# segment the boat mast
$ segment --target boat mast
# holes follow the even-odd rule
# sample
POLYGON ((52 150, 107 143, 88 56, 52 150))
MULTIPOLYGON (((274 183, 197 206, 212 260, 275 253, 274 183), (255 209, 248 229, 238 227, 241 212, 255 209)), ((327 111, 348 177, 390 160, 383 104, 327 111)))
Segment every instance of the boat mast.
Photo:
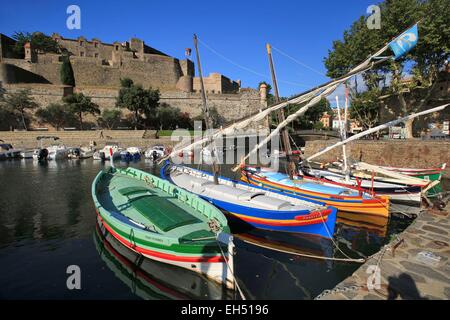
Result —
POLYGON ((197 63, 198 70, 199 74, 201 89, 201 93, 203 108, 204 118, 207 132, 208 136, 208 144, 211 148, 211 155, 213 163, 212 164, 212 169, 214 177, 214 183, 218 185, 218 175, 219 169, 216 160, 215 152, 214 148, 212 144, 213 141, 212 136, 212 132, 209 131, 213 129, 212 120, 210 116, 209 109, 207 105, 206 96, 203 79, 199 53, 198 46, 198 41, 197 36, 198 35, 194 34, 194 46, 196 51, 197 63))
MULTIPOLYGON (((291 145, 290 144, 288 132, 286 128, 281 129, 281 134, 284 148, 285 148, 286 155, 288 162, 288 175, 292 180, 295 168, 295 163, 293 162, 291 157, 292 153, 291 145)), ((279 104, 280 100, 277 82, 271 51, 271 47, 269 43, 267 43, 266 46, 271 74, 272 82, 273 87, 275 96, 275 102, 279 104)), ((281 123, 285 120, 284 108, 280 108, 277 112, 278 122, 281 123)))
MULTIPOLYGON (((339 101, 339 98, 340 97, 336 96, 336 103, 338 114, 339 127, 341 139, 343 142, 346 138, 345 128, 342 123, 341 116, 339 101)), ((343 172, 345 174, 346 180, 348 183, 349 179, 348 169, 347 160, 346 144, 342 145, 342 149, 344 165, 343 172)), ((344 121, 346 121, 347 111, 346 109, 345 112, 344 121)))

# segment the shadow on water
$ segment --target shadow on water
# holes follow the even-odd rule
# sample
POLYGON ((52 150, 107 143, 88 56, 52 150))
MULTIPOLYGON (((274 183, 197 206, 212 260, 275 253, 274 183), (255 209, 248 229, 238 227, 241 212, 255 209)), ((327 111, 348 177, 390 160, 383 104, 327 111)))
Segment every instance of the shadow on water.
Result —
MULTIPOLYGON (((31 160, 0 162, 0 180, 7 183, 0 183, 0 262, 3 271, 0 275, 0 297, 7 299, 134 299, 138 297, 137 291, 151 293, 153 289, 145 289, 144 281, 150 279, 159 283, 170 274, 169 267, 162 265, 134 278, 137 270, 106 262, 105 255, 98 252, 92 238, 96 223, 96 216, 90 193, 91 183, 96 175, 106 164, 91 160, 51 162, 41 165, 31 160), (79 265, 82 271, 82 290, 68 290, 66 286, 66 267, 73 264, 79 265), (136 281, 135 291, 108 268, 112 264, 136 281)), ((269 299, 312 299, 324 290, 332 288, 357 269, 359 264, 319 259, 309 256, 341 257, 342 253, 334 245, 353 258, 365 257, 376 252, 396 234, 400 232, 409 225, 410 220, 395 216, 387 221, 387 226, 375 221, 358 221, 355 217, 339 213, 333 242, 322 238, 266 232, 252 229, 232 226, 236 241, 235 273, 248 298, 269 299)), ((159 168, 145 160, 128 164, 159 176, 159 168)), ((204 296, 206 290, 190 292, 189 285, 183 288, 169 287, 176 292, 181 291, 189 297, 204 296)), ((403 293, 398 288, 406 279, 391 279, 393 292, 403 293)), ((235 179, 235 174, 228 173, 226 166, 221 173, 235 179)))

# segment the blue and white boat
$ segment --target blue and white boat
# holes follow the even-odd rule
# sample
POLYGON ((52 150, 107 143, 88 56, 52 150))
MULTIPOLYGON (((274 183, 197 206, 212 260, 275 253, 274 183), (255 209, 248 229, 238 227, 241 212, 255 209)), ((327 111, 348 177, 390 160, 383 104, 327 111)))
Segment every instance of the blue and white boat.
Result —
POLYGON ((239 181, 232 180, 225 177, 218 177, 218 184, 214 184, 214 176, 207 172, 167 162, 161 169, 161 176, 169 180, 176 185, 203 198, 224 211, 229 215, 256 228, 275 231, 312 234, 332 239, 335 226, 337 209, 316 201, 311 201, 298 196, 288 195, 281 192, 267 190, 239 181))

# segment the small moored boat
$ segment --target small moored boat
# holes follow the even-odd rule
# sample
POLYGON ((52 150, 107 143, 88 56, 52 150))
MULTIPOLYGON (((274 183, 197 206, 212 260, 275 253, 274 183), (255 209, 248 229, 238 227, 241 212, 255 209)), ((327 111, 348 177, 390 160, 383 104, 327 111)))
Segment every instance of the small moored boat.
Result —
POLYGON ((232 180, 222 176, 218 177, 218 184, 214 184, 214 176, 207 172, 183 166, 167 163, 161 170, 161 176, 165 177, 178 186, 198 195, 224 211, 239 222, 264 230, 311 234, 329 238, 333 238, 336 218, 336 208, 328 207, 322 203, 279 192, 267 190, 242 182, 232 180))
POLYGON ((246 166, 241 170, 241 177, 242 181, 259 186, 265 189, 282 191, 286 193, 298 195, 308 199, 320 201, 328 205, 333 206, 342 211, 362 213, 376 215, 380 215, 385 217, 389 217, 389 198, 385 196, 373 196, 355 188, 332 186, 328 186, 310 177, 294 175, 293 180, 290 179, 288 175, 265 168, 246 166))
POLYGON ((199 197, 177 187, 169 182, 142 171, 131 168, 124 169, 111 167, 97 175, 92 184, 92 195, 98 215, 98 223, 126 247, 150 259, 185 268, 205 275, 213 280, 229 287, 233 287, 232 274, 232 255, 228 255, 228 246, 232 247, 232 237, 226 236, 230 231, 226 219, 221 211, 199 197))

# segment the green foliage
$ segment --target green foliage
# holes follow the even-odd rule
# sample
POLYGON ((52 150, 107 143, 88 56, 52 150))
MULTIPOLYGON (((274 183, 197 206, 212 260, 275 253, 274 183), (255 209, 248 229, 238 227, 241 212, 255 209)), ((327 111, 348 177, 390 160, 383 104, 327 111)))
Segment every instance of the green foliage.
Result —
POLYGON ((100 110, 98 105, 92 102, 90 98, 86 96, 82 93, 74 93, 63 98, 63 102, 67 105, 70 111, 78 116, 80 129, 84 128, 83 127, 83 114, 91 114, 93 115, 100 114, 100 110))
POLYGON ((121 87, 126 88, 130 88, 133 84, 133 80, 129 78, 122 78, 121 80, 120 78, 121 87))
POLYGON ((450 2, 446 0, 387 0, 379 4, 381 11, 381 30, 371 30, 367 28, 364 15, 362 16, 345 31, 341 40, 334 41, 332 47, 324 61, 328 76, 335 78, 343 75, 351 69, 415 23, 419 21, 419 40, 416 47, 398 61, 382 64, 363 74, 363 81, 369 93, 362 95, 355 86, 352 99, 369 102, 366 106, 359 104, 354 108, 362 114, 359 118, 366 127, 374 123, 376 114, 374 108, 379 104, 375 102, 376 94, 380 98, 392 95, 397 96, 401 107, 402 115, 420 111, 430 97, 439 73, 450 53, 450 2), (406 87, 412 93, 418 86, 427 90, 420 90, 421 96, 408 97, 404 94, 406 87), (400 80, 406 75, 412 76, 414 80, 406 84, 400 80), (364 107, 368 109, 363 112, 364 107))
POLYGON ((31 96, 31 93, 29 89, 23 89, 15 92, 8 93, 3 99, 2 103, 4 110, 12 116, 19 120, 24 129, 27 130, 27 124, 29 121, 29 115, 27 114, 27 110, 37 109, 38 105, 31 96))
MULTIPOLYGON (((322 98, 317 105, 310 108, 306 111, 304 115, 297 119, 293 125, 298 128, 302 130, 312 129, 320 123, 321 125, 323 124, 319 121, 325 112, 331 115, 332 110, 329 102, 326 98, 322 98)), ((298 111, 303 105, 293 104, 288 107, 285 117, 298 111)))
POLYGON ((50 124, 58 130, 65 126, 69 126, 76 122, 77 120, 74 114, 68 108, 66 105, 59 103, 53 103, 44 108, 40 108, 36 111, 35 116, 39 118, 43 122, 50 124))
POLYGON ((178 127, 187 129, 191 127, 191 125, 189 117, 186 113, 182 113, 179 108, 172 107, 166 103, 162 103, 157 107, 155 112, 151 115, 147 115, 147 119, 149 119, 152 126, 161 130, 172 130, 178 127))
POLYGON ((99 117, 97 121, 100 127, 106 128, 110 130, 114 128, 114 126, 120 122, 122 115, 122 114, 121 110, 117 109, 104 109, 101 115, 101 117, 99 117))
MULTIPOLYGON (((219 127, 224 125, 225 123, 225 118, 221 115, 220 114, 215 106, 209 106, 209 114, 212 121, 213 128, 219 128, 219 127)), ((204 113, 202 109, 201 114, 193 118, 193 121, 202 121, 202 124, 203 128, 206 128, 204 119, 205 119, 204 113)))
POLYGON ((364 129, 372 128, 376 125, 379 119, 380 102, 379 99, 380 92, 379 89, 372 89, 361 93, 355 94, 352 101, 349 111, 350 118, 355 119, 362 125, 364 129))
POLYGON ((60 76, 61 82, 65 85, 75 86, 75 80, 73 71, 71 63, 68 55, 63 55, 62 58, 62 64, 60 70, 60 76))
POLYGON ((132 121, 136 130, 139 125, 143 122, 142 120, 142 115, 152 115, 156 110, 159 105, 159 101, 160 95, 159 90, 148 89, 144 89, 141 85, 135 85, 131 80, 127 79, 122 79, 121 82, 122 86, 119 92, 116 102, 116 106, 120 108, 126 108, 132 112, 133 116, 132 121))
POLYGON ((55 40, 41 32, 35 32, 31 33, 27 32, 15 32, 12 37, 16 42, 14 49, 15 52, 20 55, 24 55, 24 46, 27 42, 31 43, 32 48, 38 52, 50 52, 57 53, 60 49, 58 44, 55 40))

